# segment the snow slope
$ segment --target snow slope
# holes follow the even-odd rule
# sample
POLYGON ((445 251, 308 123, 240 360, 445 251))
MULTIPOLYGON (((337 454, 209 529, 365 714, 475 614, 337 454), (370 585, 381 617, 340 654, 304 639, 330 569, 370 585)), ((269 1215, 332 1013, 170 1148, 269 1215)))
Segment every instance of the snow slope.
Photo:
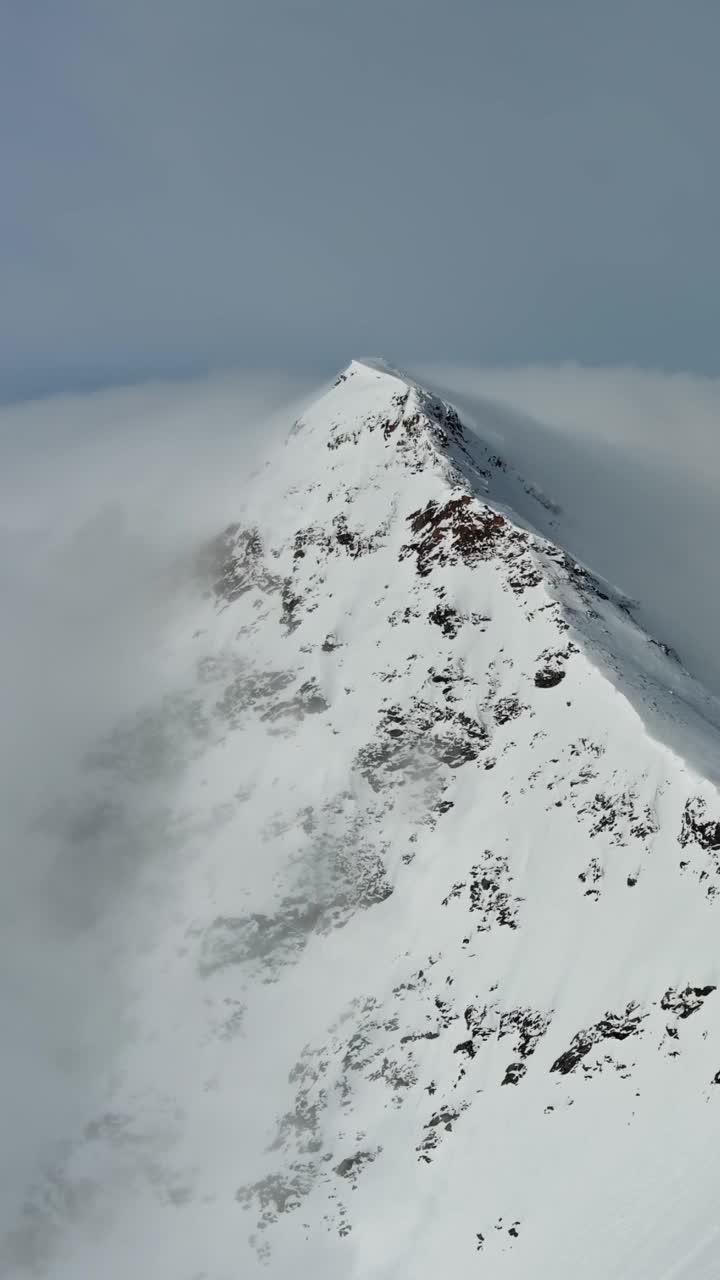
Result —
POLYGON ((354 363, 297 424, 257 479, 236 524, 204 550, 178 649, 196 672, 186 691, 100 746, 93 765, 100 786, 135 785, 128 768, 142 750, 144 787, 161 767, 169 729, 183 757, 183 788, 176 807, 155 817, 169 843, 173 893, 153 863, 145 944, 130 960, 129 1045, 105 1089, 107 1105, 60 1155, 4 1252, 6 1274, 228 1280, 254 1275, 434 1279, 441 1270, 493 1278, 704 1280, 717 1275, 720 1257, 715 1208, 720 1067, 718 907, 720 880, 717 706, 633 620, 633 605, 534 530, 552 527, 552 504, 467 430, 451 407, 379 363, 354 363))
POLYGON ((720 384, 715 380, 627 369, 617 370, 566 367, 501 370, 422 369, 421 380, 454 404, 466 424, 478 421, 483 439, 493 438, 496 449, 550 492, 563 509, 549 535, 642 602, 642 623, 652 635, 661 636, 678 651, 689 670, 717 695, 720 691, 720 659, 715 639, 720 623, 720 600, 708 586, 715 578, 715 550, 720 532, 717 521, 718 423, 720 416, 720 384))

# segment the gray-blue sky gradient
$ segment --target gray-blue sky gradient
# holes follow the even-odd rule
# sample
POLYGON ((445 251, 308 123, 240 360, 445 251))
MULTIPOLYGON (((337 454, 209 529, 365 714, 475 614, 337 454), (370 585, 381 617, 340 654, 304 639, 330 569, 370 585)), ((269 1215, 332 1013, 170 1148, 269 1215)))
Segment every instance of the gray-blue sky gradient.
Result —
POLYGON ((720 256, 717 251, 720 7, 712 0, 425 0, 110 0, 4 0, 0 46, 0 134, 4 192, 0 210, 0 396, 229 365, 332 368, 352 353, 382 352, 395 361, 527 362, 563 359, 719 370, 720 256))

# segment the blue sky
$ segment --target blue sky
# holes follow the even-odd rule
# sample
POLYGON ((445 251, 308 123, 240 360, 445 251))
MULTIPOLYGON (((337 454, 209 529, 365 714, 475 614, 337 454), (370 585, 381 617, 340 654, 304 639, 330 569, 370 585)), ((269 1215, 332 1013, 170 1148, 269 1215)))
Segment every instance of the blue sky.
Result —
POLYGON ((202 0, 4 0, 0 44, 0 152, 4 169, 0 217, 0 398, 222 367, 331 369, 355 353, 382 353, 395 362, 518 363, 565 360, 719 372, 720 256, 717 251, 720 6, 710 0, 470 0, 202 0))

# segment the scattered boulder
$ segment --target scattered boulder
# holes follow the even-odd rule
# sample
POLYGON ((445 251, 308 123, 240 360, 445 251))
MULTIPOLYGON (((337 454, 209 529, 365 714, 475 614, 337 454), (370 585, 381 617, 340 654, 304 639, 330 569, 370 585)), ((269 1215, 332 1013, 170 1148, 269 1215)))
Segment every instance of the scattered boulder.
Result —
POLYGON ((517 1085, 527 1072, 527 1065, 523 1062, 514 1062, 509 1064, 506 1070, 505 1075, 502 1081, 502 1085, 517 1085))

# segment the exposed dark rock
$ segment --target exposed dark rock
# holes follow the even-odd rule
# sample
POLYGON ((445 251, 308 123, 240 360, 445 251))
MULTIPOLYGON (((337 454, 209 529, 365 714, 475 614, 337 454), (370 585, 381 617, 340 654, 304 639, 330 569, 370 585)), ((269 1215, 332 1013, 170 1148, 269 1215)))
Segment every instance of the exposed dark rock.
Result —
POLYGON ((354 530, 348 524, 345 514, 341 513, 334 517, 330 526, 323 528, 311 525, 297 531, 295 535, 293 557, 295 561, 305 559, 309 551, 314 550, 321 555, 336 555, 342 552, 353 558, 372 552, 381 545, 387 532, 387 525, 382 525, 371 535, 362 530, 354 530))
POLYGON ((453 1051, 455 1053, 462 1053, 471 1059, 475 1057, 476 1051, 475 1044, 471 1038, 456 1045, 453 1051))
POLYGON ((596 899, 600 897, 600 890, 598 886, 603 879, 604 873, 602 866, 597 858, 592 858, 587 868, 578 874, 578 879, 587 886, 585 890, 585 895, 596 899))
POLYGON ((427 1032, 410 1033, 401 1037, 400 1044, 403 1045, 422 1040, 435 1040, 439 1038, 440 1033, 437 1031, 425 1031, 427 1032))
POLYGON ((564 678, 566 674, 565 665, 571 656, 578 652, 577 646, 570 641, 564 648, 556 650, 546 650, 540 656, 541 666, 535 673, 534 682, 537 688, 551 688, 557 686, 564 678))
POLYGON ((364 1165, 374 1160, 379 1152, 359 1151, 353 1155, 342 1160, 339 1164, 334 1167, 334 1172, 339 1176, 354 1182, 364 1165))
POLYGON ((333 532, 336 545, 341 548, 350 556, 355 558, 375 550, 382 538, 383 530, 379 530, 373 535, 369 537, 358 531, 351 530, 348 525, 345 516, 341 514, 333 519, 333 532))
POLYGON ((502 1085, 517 1085, 527 1072, 527 1065, 523 1062, 515 1062, 508 1065, 506 1069, 505 1075, 502 1081, 502 1085))
POLYGON ((451 606, 440 603, 428 614, 429 621, 440 628, 443 635, 449 638, 455 638, 464 622, 463 618, 456 609, 451 606))
POLYGON ((450 811, 454 806, 454 802, 451 800, 442 799, 436 803, 433 807, 432 813, 441 816, 450 811))
POLYGON ((522 899, 512 896, 510 889, 512 882, 507 859, 502 856, 496 856, 489 850, 485 850, 482 862, 471 869, 469 890, 470 902, 470 911, 479 913, 481 918, 477 925, 478 931, 487 931, 494 924, 516 930, 518 909, 522 899))
POLYGON ((555 687, 565 678, 566 674, 565 670, 561 668, 542 667, 535 673, 534 682, 537 687, 545 689, 555 687))
POLYGON ((618 1014, 607 1013, 597 1024, 576 1034, 567 1050, 557 1058, 550 1068, 551 1072, 570 1073, 595 1045, 607 1039, 622 1040, 639 1033, 644 1015, 637 1012, 638 1005, 630 1003, 624 1013, 618 1014))
POLYGON ((590 829, 591 838, 606 832, 610 835, 613 844, 623 846, 631 839, 647 841, 658 829, 658 819, 649 805, 641 805, 634 790, 629 789, 613 794, 601 791, 596 792, 593 797, 578 809, 578 814, 591 816, 593 820, 590 829))
POLYGON ((201 556, 201 568, 210 572, 213 578, 212 590, 217 600, 226 603, 232 603, 253 588, 265 593, 276 591, 280 586, 280 579, 270 572, 265 563, 263 543, 258 530, 253 527, 245 529, 238 524, 231 524, 213 541, 201 556))
POLYGON ((285 718, 300 720, 309 715, 319 714, 329 709, 328 705, 315 680, 308 680, 302 684, 293 698, 273 704, 263 712, 261 719, 268 721, 275 721, 285 718))
POLYGON ((294 591, 290 579, 286 579, 282 584, 281 593, 282 608, 281 623, 286 629, 289 634, 296 630, 301 621, 299 614, 302 598, 298 593, 294 591))
POLYGON ((440 1016, 440 1021, 442 1029, 447 1029, 452 1023, 457 1020, 458 1016, 454 1011, 451 1004, 447 1001, 443 1000, 441 996, 436 996, 434 1000, 434 1005, 440 1016))
POLYGON ((425 1135, 416 1149, 420 1160, 427 1164, 431 1163, 430 1152, 437 1148, 443 1132, 450 1133, 460 1114, 464 1107, 457 1109, 446 1107, 434 1113, 430 1120, 424 1125, 425 1135))
POLYGON ((527 555, 523 555, 515 560, 508 578, 508 585, 515 594, 521 595, 528 589, 539 585, 542 580, 542 573, 527 555))
POLYGON ((257 671, 249 669, 237 676, 226 688, 221 699, 216 703, 216 711, 234 727, 238 725, 244 713, 248 710, 252 710, 265 719, 269 708, 276 696, 295 682, 296 676, 292 671, 257 671))
POLYGON ((456 882, 452 887, 449 893, 442 901, 442 906, 447 906, 452 899, 459 898, 463 890, 466 886, 466 881, 456 882))
POLYGON ((447 1108, 435 1113, 427 1123, 425 1128, 433 1128, 442 1125, 448 1131, 450 1131, 454 1122, 458 1119, 459 1112, 447 1108))
POLYGON ((308 903, 301 900, 286 899, 274 915, 258 913, 235 917, 218 916, 203 935, 199 965, 201 976, 208 976, 218 969, 248 962, 258 962, 263 968, 267 967, 269 976, 274 977, 276 968, 288 962, 303 948, 309 935, 321 925, 327 909, 324 905, 308 903))
POLYGON ((460 560, 471 565, 493 556, 499 540, 504 536, 511 536, 511 528, 503 516, 481 505, 469 495, 464 494, 441 505, 431 500, 424 509, 414 511, 408 519, 415 540, 402 548, 401 559, 414 553, 418 572, 422 578, 428 576, 435 566, 456 563, 460 560))
POLYGON ((648 643, 658 649, 675 664, 680 664, 681 659, 676 650, 666 643, 655 639, 649 636, 648 643))
MULTIPOLYGON (((314 934, 323 934, 342 927, 355 912, 369 908, 389 897, 392 891, 382 859, 384 845, 359 817, 346 818, 341 808, 335 814, 331 802, 321 816, 314 815, 310 827, 312 856, 296 863, 291 889, 272 911, 233 916, 218 916, 204 931, 200 939, 199 972, 204 977, 230 966, 242 966, 266 982, 275 982, 285 966, 296 960, 314 934)), ((308 822, 307 811, 296 819, 298 826, 308 822)))
POLYGON ((691 842, 698 844, 704 850, 713 852, 720 851, 720 820, 706 818, 707 803, 700 797, 688 799, 684 810, 680 834, 678 838, 680 845, 684 847, 691 842))
POLYGON ((483 1042, 497 1034, 498 1023, 497 1018, 497 1011, 494 1006, 485 1004, 480 1008, 474 1004, 469 1004, 464 1011, 464 1020, 473 1042, 478 1041, 483 1042))
POLYGON ((493 715, 497 724, 501 725, 505 724, 521 715, 523 711, 527 709, 520 701, 517 696, 512 695, 498 699, 493 710, 493 715))
POLYGON ((393 613, 389 615, 389 623, 394 626, 401 622, 408 624, 414 619, 420 616, 419 610, 411 606, 406 606, 404 610, 397 609, 393 613))
POLYGON ((681 870, 691 868, 703 886, 706 894, 710 898, 715 897, 720 890, 720 820, 707 817, 707 806, 704 799, 696 796, 688 800, 685 807, 678 839, 680 846, 687 849, 687 854, 680 862, 681 870))
POLYGON ((377 732, 377 738, 358 753, 357 766, 377 792, 385 786, 412 780, 430 779, 437 764, 444 764, 454 770, 477 758, 487 744, 488 736, 485 727, 464 712, 448 706, 440 707, 433 703, 418 699, 408 707, 392 706, 384 711, 377 732))
POLYGON ((499 1039, 512 1035, 516 1035, 516 1050, 521 1059, 526 1059, 532 1056, 541 1038, 545 1035, 550 1024, 552 1014, 541 1012, 528 1008, 521 1007, 501 1012, 498 1034, 499 1039))
POLYGON ((717 989, 713 984, 700 987, 693 987, 688 985, 684 990, 678 991, 672 988, 668 989, 660 1000, 660 1007, 666 1011, 671 1011, 681 1019, 686 1019, 701 1008, 706 997, 717 989))
POLYGON ((276 1221, 279 1216, 297 1209, 311 1189, 315 1179, 315 1167, 311 1164, 292 1164, 286 1174, 269 1175, 257 1183, 241 1187, 236 1193, 236 1201, 247 1208, 254 1200, 258 1204, 261 1214, 259 1225, 261 1229, 276 1221))

